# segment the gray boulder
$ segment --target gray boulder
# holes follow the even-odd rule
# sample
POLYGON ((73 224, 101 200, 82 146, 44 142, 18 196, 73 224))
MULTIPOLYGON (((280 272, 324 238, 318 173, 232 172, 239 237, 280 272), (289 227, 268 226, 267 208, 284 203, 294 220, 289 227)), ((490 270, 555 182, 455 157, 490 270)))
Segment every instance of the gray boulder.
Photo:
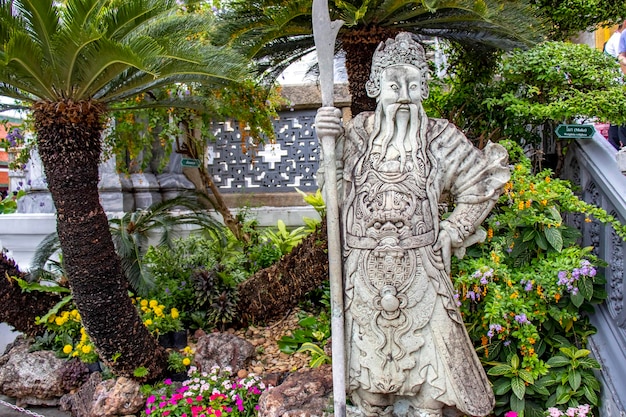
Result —
POLYGON ((291 375, 280 385, 263 393, 259 401, 259 417, 322 417, 329 416, 332 411, 332 393, 333 389, 331 365, 324 365, 318 368, 301 370, 291 375))

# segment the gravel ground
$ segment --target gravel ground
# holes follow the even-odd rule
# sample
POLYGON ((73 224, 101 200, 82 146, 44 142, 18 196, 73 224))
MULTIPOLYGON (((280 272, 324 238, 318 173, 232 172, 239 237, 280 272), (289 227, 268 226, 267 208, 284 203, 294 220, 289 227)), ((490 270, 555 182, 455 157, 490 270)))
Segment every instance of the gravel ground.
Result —
POLYGON ((307 367, 311 357, 305 353, 286 354, 279 351, 277 342, 285 335, 291 335, 290 331, 298 328, 298 310, 293 310, 290 314, 279 321, 265 327, 257 327, 251 326, 246 330, 241 330, 234 333, 247 340, 257 348, 257 355, 248 368, 247 371, 258 375, 270 373, 281 373, 293 371, 307 367))

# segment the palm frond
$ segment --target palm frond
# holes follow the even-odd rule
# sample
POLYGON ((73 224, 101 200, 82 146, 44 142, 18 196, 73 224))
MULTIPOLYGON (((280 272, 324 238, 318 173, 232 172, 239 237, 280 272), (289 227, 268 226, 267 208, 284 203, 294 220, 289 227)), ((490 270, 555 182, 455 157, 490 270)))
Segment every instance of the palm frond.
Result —
POLYGON ((29 23, 26 27, 30 38, 39 43, 41 52, 45 60, 50 63, 51 69, 56 66, 56 56, 54 52, 53 42, 53 38, 59 27, 59 16, 58 9, 53 2, 49 2, 38 0, 23 0, 14 3, 18 11, 25 17, 24 21, 29 23))
POLYGON ((16 32, 6 44, 4 50, 6 71, 0 71, 1 81, 15 85, 19 83, 18 88, 23 88, 30 93, 34 95, 51 99, 56 97, 55 91, 51 88, 52 82, 52 73, 44 71, 44 67, 40 63, 45 62, 44 55, 40 47, 24 32, 16 32), (13 77, 5 80, 5 77, 13 77))

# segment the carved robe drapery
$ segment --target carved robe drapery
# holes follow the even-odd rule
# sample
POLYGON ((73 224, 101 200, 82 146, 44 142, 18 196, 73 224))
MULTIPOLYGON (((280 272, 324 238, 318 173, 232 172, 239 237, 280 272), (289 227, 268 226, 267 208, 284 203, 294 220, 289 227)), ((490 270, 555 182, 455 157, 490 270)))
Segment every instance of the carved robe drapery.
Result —
POLYGON ((501 147, 486 147, 483 151, 477 150, 449 121, 423 118, 427 128, 423 139, 417 139, 413 145, 414 156, 406 165, 396 161, 378 161, 382 157, 373 150, 370 138, 374 116, 370 112, 360 114, 346 126, 343 153, 343 194, 342 217, 345 293, 346 340, 350 341, 347 348, 347 386, 349 393, 358 388, 374 394, 390 394, 413 401, 426 386, 437 400, 470 415, 485 415, 489 413, 493 395, 484 371, 474 351, 454 298, 454 291, 439 251, 433 250, 440 228, 438 204, 443 193, 454 194, 457 207, 448 222, 464 240, 474 233, 474 225, 479 224, 493 207, 502 186, 508 179, 507 156, 501 147))

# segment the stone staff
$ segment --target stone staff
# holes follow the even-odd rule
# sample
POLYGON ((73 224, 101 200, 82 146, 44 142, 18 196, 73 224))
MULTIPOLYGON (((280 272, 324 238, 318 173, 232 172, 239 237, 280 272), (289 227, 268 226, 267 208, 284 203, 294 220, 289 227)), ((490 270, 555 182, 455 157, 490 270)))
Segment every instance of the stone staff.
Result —
MULTIPOLYGON (((331 326, 334 415, 338 417, 345 417, 346 413, 344 325, 343 300, 342 257, 340 235, 339 210, 337 198, 337 181, 335 151, 335 137, 327 135, 320 138, 324 159, 325 168, 324 181, 325 185, 327 232, 328 240, 329 275, 331 295, 331 326)), ((312 8, 314 40, 317 49, 322 107, 333 107, 334 73, 334 53, 336 37, 340 28, 344 22, 340 20, 331 21, 328 6, 327 0, 314 0, 312 8)))

